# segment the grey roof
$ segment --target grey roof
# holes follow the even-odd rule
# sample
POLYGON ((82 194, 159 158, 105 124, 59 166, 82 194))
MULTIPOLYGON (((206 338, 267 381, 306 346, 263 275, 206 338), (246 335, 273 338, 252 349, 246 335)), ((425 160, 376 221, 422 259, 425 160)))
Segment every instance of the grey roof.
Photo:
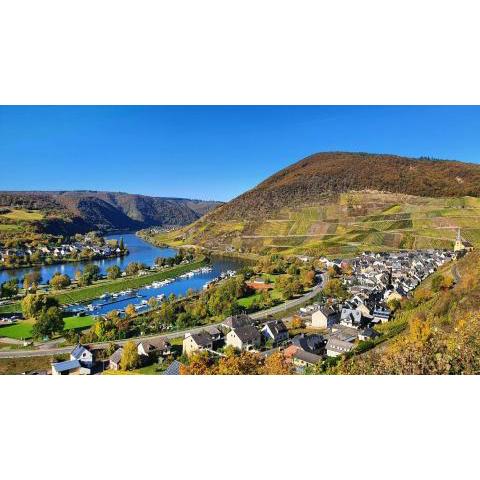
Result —
POLYGON ((278 337, 280 334, 288 332, 288 330, 283 321, 279 320, 272 320, 265 323, 264 329, 268 328, 271 332, 273 334, 274 338, 278 337))
POLYGON ((248 315, 244 314, 240 314, 240 315, 231 316, 226 318, 224 322, 221 324, 231 329, 235 329, 246 326, 251 325, 254 323, 253 321, 248 315))
POLYGON ((109 360, 114 363, 119 364, 123 353, 123 349, 124 348, 120 347, 110 356, 109 360))
POLYGON ((335 310, 331 307, 329 306, 325 306, 319 309, 326 317, 328 317, 336 314, 335 310))
POLYGON ((361 321, 362 316, 360 311, 355 309, 343 308, 341 312, 341 320, 344 321, 348 321, 354 323, 360 323, 361 321))
POLYGON ((169 342, 165 340, 162 338, 150 338, 152 339, 148 339, 138 342, 137 347, 141 344, 143 344, 144 350, 147 352, 157 350, 167 350, 170 346, 169 342))
POLYGON ((222 335, 222 332, 215 326, 206 326, 204 329, 209 335, 213 336, 222 335))
POLYGON ((327 350, 330 350, 338 352, 347 352, 353 349, 354 345, 353 343, 347 342, 334 337, 330 337, 328 341, 326 346, 327 350))
POLYGON ((247 325, 242 327, 234 329, 235 334, 236 334, 243 343, 247 343, 252 341, 261 339, 261 336, 257 329, 251 325, 247 325))
POLYGON ((292 339, 292 344, 308 352, 313 353, 314 351, 318 351, 322 349, 325 343, 324 337, 319 334, 299 334, 292 339))
POLYGON ((207 332, 205 331, 201 331, 203 332, 195 333, 191 334, 191 337, 198 346, 206 347, 210 345, 212 343, 212 339, 211 335, 207 332))
POLYGON ((85 352, 86 350, 89 354, 90 352, 87 348, 80 344, 78 344, 73 350, 70 355, 74 357, 74 358, 78 360, 81 359, 83 353, 85 352))
POLYGON ((316 364, 322 361, 322 357, 318 355, 299 349, 299 350, 292 355, 293 357, 303 361, 310 364, 316 364))
POLYGON ((61 362, 53 363, 51 368, 55 368, 56 371, 61 372, 67 371, 70 370, 81 367, 79 360, 70 360, 61 362))
POLYGON ((177 360, 174 360, 163 373, 163 375, 180 375, 180 371, 179 370, 181 365, 183 365, 182 363, 177 360))
POLYGON ((360 334, 366 337, 373 338, 380 336, 379 335, 379 333, 373 329, 369 327, 368 327, 363 330, 360 334))

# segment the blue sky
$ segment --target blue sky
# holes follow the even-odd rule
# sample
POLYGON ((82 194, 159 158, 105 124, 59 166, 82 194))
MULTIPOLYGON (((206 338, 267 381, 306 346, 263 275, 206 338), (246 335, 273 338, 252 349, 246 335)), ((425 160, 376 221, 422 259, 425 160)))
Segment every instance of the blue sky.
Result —
POLYGON ((323 151, 352 151, 446 158, 472 162, 480 162, 480 107, 334 107, 247 107, 160 107, 83 107, 75 106, 47 107, 34 106, 30 107, 0 107, 0 190, 61 190, 84 189, 121 191, 151 195, 223 200, 228 200, 252 187, 270 175, 312 153, 323 151))

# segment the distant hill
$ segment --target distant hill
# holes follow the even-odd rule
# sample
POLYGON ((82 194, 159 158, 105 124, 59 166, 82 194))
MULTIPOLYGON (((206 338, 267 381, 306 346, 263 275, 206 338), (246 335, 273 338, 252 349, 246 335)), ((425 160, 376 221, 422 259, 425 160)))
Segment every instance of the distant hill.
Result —
POLYGON ((156 241, 170 243, 197 243, 211 248, 226 249, 232 247, 245 251, 321 252, 334 255, 355 252, 363 248, 425 248, 431 246, 451 246, 456 227, 464 227, 464 232, 474 244, 480 237, 480 165, 452 161, 423 158, 416 159, 390 155, 359 153, 331 152, 312 155, 280 171, 237 198, 219 207, 191 225, 171 234, 158 236, 156 241))
POLYGON ((54 192, 0 192, 0 207, 9 207, 41 212, 43 218, 36 221, 36 227, 43 231, 50 233, 67 233, 82 232, 95 229, 105 231, 139 229, 154 226, 181 226, 193 222, 212 209, 218 206, 220 202, 175 198, 154 197, 116 192, 78 191, 56 191, 54 192))

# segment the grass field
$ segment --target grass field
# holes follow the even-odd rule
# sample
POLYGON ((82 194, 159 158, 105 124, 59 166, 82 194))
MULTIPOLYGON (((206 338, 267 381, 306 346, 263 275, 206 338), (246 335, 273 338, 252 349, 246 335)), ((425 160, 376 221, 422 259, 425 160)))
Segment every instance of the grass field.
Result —
POLYGON ((10 209, 9 213, 1 214, 0 217, 7 218, 12 220, 25 221, 33 221, 40 220, 44 218, 43 212, 33 210, 17 209, 10 209))
MULTIPOLYGON (((89 301, 99 297, 105 293, 113 293, 128 289, 138 289, 155 281, 159 281, 177 276, 186 272, 204 265, 205 261, 201 260, 196 262, 167 269, 163 271, 139 277, 129 278, 122 278, 117 280, 109 281, 108 280, 99 282, 94 285, 82 288, 78 288, 56 294, 50 294, 57 299, 62 304, 69 304, 89 301)), ((0 306, 0 313, 11 313, 20 311, 20 302, 15 304, 0 306)))
MULTIPOLYGON (((12 325, 0 327, 0 337, 4 337, 21 340, 22 339, 30 339, 32 336, 32 330, 34 322, 31 320, 24 320, 12 325)), ((89 316, 79 317, 73 316, 73 317, 64 317, 65 325, 64 330, 68 330, 76 328, 85 328, 91 326, 95 321, 95 316, 89 316)))
POLYGON ((0 224, 0 231, 12 232, 15 231, 21 230, 21 228, 19 225, 11 224, 0 224))
MULTIPOLYGON (((251 307, 254 301, 261 298, 261 293, 255 293, 249 296, 245 297, 244 297, 238 300, 238 304, 243 307, 247 309, 251 307)), ((269 292, 271 296, 274 300, 282 300, 282 295, 279 290, 275 289, 273 289, 269 291, 269 292)))

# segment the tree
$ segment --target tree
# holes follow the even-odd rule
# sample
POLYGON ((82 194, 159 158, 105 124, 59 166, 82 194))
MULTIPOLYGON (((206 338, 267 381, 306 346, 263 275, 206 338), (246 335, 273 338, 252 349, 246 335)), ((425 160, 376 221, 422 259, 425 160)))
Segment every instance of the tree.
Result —
POLYGON ((295 314, 291 321, 291 325, 290 323, 292 329, 297 329, 304 328, 305 326, 305 324, 301 317, 295 314))
POLYGON ((278 287, 282 293, 284 299, 289 299, 293 297, 293 296, 302 292, 303 288, 300 282, 296 276, 288 275, 282 275, 279 279, 277 283, 278 287))
POLYGON ((302 270, 301 275, 301 282, 305 288, 308 288, 313 286, 314 285, 315 277, 315 271, 313 270, 302 270))
POLYGON ((56 333, 60 333, 64 330, 65 325, 60 308, 56 306, 52 306, 47 309, 46 308, 42 309, 35 324, 33 325, 32 332, 33 337, 36 338, 52 337, 56 333))
POLYGON ((58 307, 59 305, 58 301, 53 297, 45 295, 39 294, 27 294, 21 303, 22 312, 25 318, 35 318, 39 317, 40 313, 45 310, 49 309, 51 307, 58 307))
POLYGON ((50 284, 55 290, 59 290, 63 289, 67 287, 71 284, 71 281, 69 276, 65 274, 61 274, 57 272, 50 280, 50 284))
POLYGON ((143 270, 148 268, 145 264, 137 262, 132 262, 127 265, 125 272, 128 275, 133 275, 137 274, 140 270, 143 270))
POLYGON ((120 248, 121 252, 124 252, 125 250, 125 246, 123 237, 121 237, 119 245, 119 250, 120 248))
POLYGON ((215 374, 216 369, 213 361, 209 356, 208 352, 203 351, 199 352, 196 352, 191 355, 188 360, 188 364, 180 366, 180 375, 210 375, 215 374))
POLYGON ((111 280, 113 280, 119 278, 121 275, 121 270, 118 265, 113 265, 108 268, 107 269, 107 278, 111 280))
POLYGON ((139 362, 138 350, 136 344, 132 341, 128 341, 124 346, 120 362, 121 370, 130 370, 134 369, 138 366, 139 362))
POLYGON ((8 297, 12 297, 18 294, 18 282, 16 278, 14 278, 2 283, 1 285, 0 292, 0 297, 4 298, 8 297))
POLYGON ((100 272, 100 269, 98 265, 91 263, 93 264, 90 264, 86 265, 83 271, 83 275, 84 277, 88 277, 93 281, 94 281, 98 280, 100 272))
POLYGON ((267 375, 289 375, 293 374, 293 368, 292 364, 288 362, 284 355, 280 352, 274 352, 273 354, 269 355, 266 359, 261 373, 267 375))
POLYGON ((125 313, 128 317, 132 317, 132 316, 136 315, 136 311, 134 305, 132 304, 128 304, 125 308, 125 313))
POLYGON ((221 358, 218 363, 217 374, 224 375, 256 375, 261 374, 261 369, 263 365, 263 361, 260 354, 251 352, 243 352, 239 355, 234 355, 221 358))
POLYGON ((26 274, 23 281, 23 285, 26 290, 36 290, 39 284, 41 283, 42 279, 41 274, 37 271, 33 271, 27 274, 26 274))
POLYGON ((341 299, 347 298, 348 294, 340 279, 334 278, 330 278, 326 283, 324 289, 325 296, 341 299))

